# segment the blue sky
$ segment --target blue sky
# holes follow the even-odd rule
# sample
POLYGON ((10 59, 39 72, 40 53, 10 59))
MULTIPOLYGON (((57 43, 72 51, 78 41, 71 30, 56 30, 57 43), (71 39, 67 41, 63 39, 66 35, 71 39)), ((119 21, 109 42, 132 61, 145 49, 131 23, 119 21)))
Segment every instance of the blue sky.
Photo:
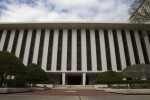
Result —
POLYGON ((0 0, 0 22, 45 22, 64 21, 83 21, 102 22, 128 22, 129 16, 127 12, 128 9, 131 4, 134 0, 0 0))

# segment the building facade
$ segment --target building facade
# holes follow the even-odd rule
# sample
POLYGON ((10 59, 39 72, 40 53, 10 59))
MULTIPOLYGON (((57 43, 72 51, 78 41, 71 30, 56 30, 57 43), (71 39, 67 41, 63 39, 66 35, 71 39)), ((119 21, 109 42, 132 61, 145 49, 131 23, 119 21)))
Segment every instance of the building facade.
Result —
MULTIPOLYGON (((150 60, 150 36, 141 37, 142 34, 148 34, 144 24, 117 23, 90 23, 85 23, 0 23, 0 51, 6 51, 10 52, 14 54, 26 65, 31 63, 35 63, 49 74, 50 78, 54 81, 54 84, 59 85, 87 85, 92 84, 93 80, 95 80, 98 74, 108 70, 112 70, 118 72, 122 71, 125 67, 134 64, 140 64, 142 63, 149 64, 150 60)), ((150 26, 149 24, 146 25, 150 26)))

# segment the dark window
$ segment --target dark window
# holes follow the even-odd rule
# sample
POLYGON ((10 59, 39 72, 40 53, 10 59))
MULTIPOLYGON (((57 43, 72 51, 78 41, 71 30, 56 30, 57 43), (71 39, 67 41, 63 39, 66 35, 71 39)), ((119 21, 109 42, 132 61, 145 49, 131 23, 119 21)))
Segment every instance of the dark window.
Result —
POLYGON ((104 30, 104 34, 105 42, 106 53, 107 63, 107 70, 112 70, 111 63, 110 49, 108 35, 108 31, 106 30, 104 30))
POLYGON ((3 51, 7 51, 8 44, 10 39, 11 30, 8 30, 6 36, 6 38, 4 44, 3 51))
POLYGON ((59 31, 58 45, 57 59, 57 70, 61 70, 61 65, 62 51, 62 44, 63 34, 63 30, 61 28, 59 31))
POLYGON ((15 54, 16 50, 17 42, 18 42, 18 38, 20 30, 16 30, 14 39, 12 48, 11 53, 15 54))
POLYGON ((116 30, 113 30, 113 34, 114 44, 116 57, 117 69, 118 70, 122 70, 121 66, 120 55, 119 47, 117 34, 116 30))
POLYGON ((78 29, 77 32, 77 70, 81 70, 81 30, 78 29))
POLYGON ((97 63, 97 70, 102 70, 102 68, 101 65, 102 67, 101 62, 101 56, 100 43, 99 34, 99 30, 95 30, 95 39, 96 45, 96 49, 97 63))
POLYGON ((69 29, 68 32, 68 39, 67 46, 68 44, 67 49, 67 70, 71 70, 71 58, 72 44, 72 30, 69 29))
POLYGON ((0 40, 1 42, 1 38, 2 36, 3 30, 0 30, 0 40))
POLYGON ((131 64, 129 54, 128 47, 127 43, 126 34, 124 30, 121 30, 123 42, 125 55, 126 63, 127 66, 130 66, 131 64))
POLYGON ((91 59, 91 49, 90 36, 90 30, 86 30, 86 42, 87 56, 87 70, 92 70, 91 59))
POLYGON ((24 30, 23 38, 20 52, 20 56, 19 57, 22 62, 23 62, 24 54, 26 43, 28 32, 28 30, 24 30))
POLYGON ((140 64, 139 56, 137 48, 137 46, 135 38, 134 31, 132 30, 130 30, 131 39, 134 53, 134 57, 135 57, 136 64, 140 64))
POLYGON ((30 47, 29 55, 28 60, 28 64, 32 63, 33 56, 34 50, 35 41, 36 37, 36 31, 38 30, 33 30, 32 35, 30 47))
POLYGON ((4 44, 3 51, 7 51, 7 49, 10 37, 11 31, 12 30, 8 30, 6 36, 6 38, 4 44))
POLYGON ((37 63, 40 68, 41 66, 43 54, 43 50, 44 42, 45 33, 45 30, 41 30, 40 44, 39 46, 38 59, 37 63))
POLYGON ((149 64, 149 60, 148 55, 146 48, 146 44, 145 43, 143 34, 141 30, 137 31, 139 32, 140 40, 142 48, 143 53, 144 55, 144 59, 146 64, 149 64))
POLYGON ((150 31, 147 31, 148 38, 149 40, 149 44, 150 42, 150 31))
POLYGON ((51 70, 51 68, 52 56, 53 42, 54 34, 54 30, 50 30, 49 41, 48 51, 47 64, 47 70, 51 70))

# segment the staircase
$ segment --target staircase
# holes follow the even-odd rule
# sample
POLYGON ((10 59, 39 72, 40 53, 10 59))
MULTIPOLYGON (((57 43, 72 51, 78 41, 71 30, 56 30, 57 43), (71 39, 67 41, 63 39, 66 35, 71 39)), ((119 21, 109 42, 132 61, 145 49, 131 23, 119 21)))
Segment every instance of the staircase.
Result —
POLYGON ((80 85, 54 85, 53 89, 73 89, 77 90, 90 89, 94 89, 94 86, 92 85, 84 85, 86 86, 80 85))

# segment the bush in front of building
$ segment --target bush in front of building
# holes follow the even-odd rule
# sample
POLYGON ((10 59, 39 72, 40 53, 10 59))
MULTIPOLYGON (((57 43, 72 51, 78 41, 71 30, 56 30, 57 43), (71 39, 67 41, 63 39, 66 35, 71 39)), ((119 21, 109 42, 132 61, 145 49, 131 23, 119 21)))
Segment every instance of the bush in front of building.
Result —
POLYGON ((49 78, 45 71, 38 66, 39 65, 33 64, 28 64, 26 67, 26 72, 25 76, 27 83, 28 81, 29 86, 31 86, 31 83, 34 87, 37 83, 47 81, 49 80, 49 78))
POLYGON ((27 85, 25 81, 13 79, 6 79, 4 83, 5 83, 7 87, 27 87, 27 85))
POLYGON ((112 86, 112 84, 122 81, 122 75, 121 74, 114 71, 105 71, 107 72, 103 72, 100 74, 99 75, 95 81, 94 80, 94 84, 107 84, 109 88, 110 87, 112 86))
POLYGON ((4 85, 4 82, 8 76, 14 76, 24 74, 26 72, 24 64, 19 60, 20 59, 15 56, 15 55, 5 51, 0 51, 0 85, 1 87, 3 83, 4 85))
POLYGON ((37 84, 53 84, 54 82, 50 79, 47 81, 40 82, 37 84))
POLYGON ((132 80, 137 80, 140 82, 138 83, 142 85, 143 83, 142 82, 143 78, 145 80, 150 80, 150 65, 146 64, 134 64, 136 65, 127 66, 124 70, 123 68, 122 74, 123 74, 125 78, 132 78, 132 80))

